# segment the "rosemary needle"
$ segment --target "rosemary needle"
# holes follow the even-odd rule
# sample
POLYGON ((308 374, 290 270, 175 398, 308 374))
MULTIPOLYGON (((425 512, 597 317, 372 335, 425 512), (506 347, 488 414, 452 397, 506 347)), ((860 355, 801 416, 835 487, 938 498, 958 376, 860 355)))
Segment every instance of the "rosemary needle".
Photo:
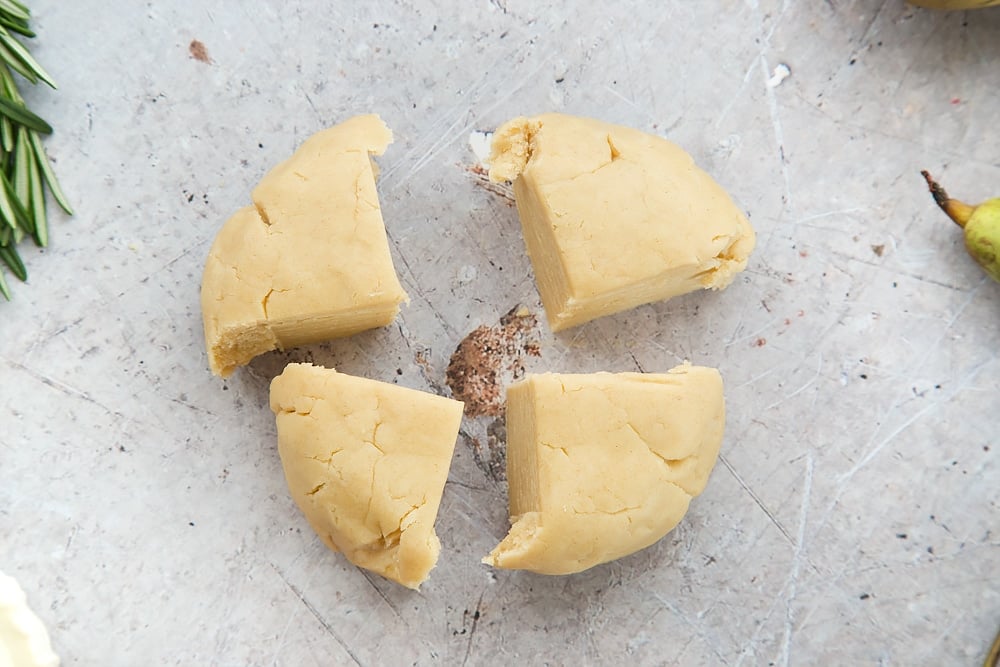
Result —
POLYGON ((14 34, 31 39, 36 34, 29 28, 30 10, 21 0, 0 0, 0 295, 11 300, 11 290, 4 274, 8 271, 21 281, 27 280, 27 272, 16 246, 24 237, 31 237, 37 246, 44 247, 48 244, 48 225, 46 207, 46 190, 67 214, 72 215, 73 211, 61 189, 43 148, 40 135, 50 134, 53 128, 43 119, 29 109, 17 88, 15 73, 31 84, 42 82, 54 89, 56 83, 14 34))

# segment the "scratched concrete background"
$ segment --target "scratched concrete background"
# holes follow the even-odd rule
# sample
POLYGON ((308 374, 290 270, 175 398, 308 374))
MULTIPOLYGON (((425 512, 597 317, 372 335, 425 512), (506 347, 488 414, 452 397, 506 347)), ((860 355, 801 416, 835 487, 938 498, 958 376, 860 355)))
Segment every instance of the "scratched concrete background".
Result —
POLYGON ((999 85, 1000 11, 943 14, 915 9, 898 0, 711 0, 667 3, 419 2, 236 2, 37 0, 33 50, 62 86, 29 93, 30 103, 58 129, 46 143, 78 215, 54 218, 51 249, 25 253, 32 280, 0 307, 0 568, 19 579, 67 665, 592 664, 691 665, 972 664, 981 659, 1000 624, 1000 290, 965 255, 959 231, 933 205, 917 171, 928 167, 957 196, 976 200, 1000 194, 999 85), (760 239, 748 269, 730 289, 647 306, 554 336, 542 324, 517 334, 538 343, 537 357, 513 344, 505 371, 664 370, 685 359, 719 367, 727 381, 728 425, 721 458, 705 491, 673 534, 641 553, 569 578, 494 571, 478 562, 507 531, 502 422, 490 414, 465 420, 438 520, 443 557, 419 594, 359 571, 322 546, 289 500, 276 451, 267 385, 288 360, 312 360, 353 373, 447 395, 448 359, 469 332, 503 336, 500 318, 518 304, 542 314, 513 208, 476 175, 467 137, 516 115, 547 110, 595 116, 669 137, 689 150, 749 213, 760 239), (361 111, 380 113, 397 135, 382 164, 381 197, 395 261, 412 301, 393 326, 345 340, 260 358, 224 383, 208 374, 197 295, 203 261, 216 231, 264 173, 311 133, 361 111))

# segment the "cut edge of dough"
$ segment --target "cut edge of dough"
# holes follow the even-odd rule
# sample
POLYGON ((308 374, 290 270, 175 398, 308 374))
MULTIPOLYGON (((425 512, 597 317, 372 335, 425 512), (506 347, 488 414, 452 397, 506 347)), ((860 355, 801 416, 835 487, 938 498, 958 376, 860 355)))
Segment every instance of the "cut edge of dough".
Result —
POLYGON ((526 167, 532 156, 534 148, 534 138, 543 123, 536 118, 518 117, 504 124, 495 131, 491 144, 489 177, 492 182, 516 181, 526 167))
POLYGON ((539 537, 543 530, 541 519, 541 512, 534 511, 525 513, 516 517, 512 517, 512 524, 507 534, 493 550, 481 560, 482 563, 503 569, 519 569, 517 562, 530 557, 540 543, 539 537))

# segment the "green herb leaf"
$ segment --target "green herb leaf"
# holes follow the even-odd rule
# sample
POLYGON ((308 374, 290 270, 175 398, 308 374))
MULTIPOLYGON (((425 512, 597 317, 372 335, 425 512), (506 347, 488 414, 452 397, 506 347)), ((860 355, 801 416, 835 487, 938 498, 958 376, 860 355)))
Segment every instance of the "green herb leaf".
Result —
POLYGON ((0 247, 0 257, 7 265, 10 269, 22 282, 27 280, 27 271, 14 245, 0 247))
POLYGON ((35 230, 33 221, 27 211, 24 203, 19 199, 15 187, 5 174, 0 173, 0 181, 9 203, 13 211, 17 225, 23 231, 28 234, 34 235, 35 230))
POLYGON ((37 77, 24 62, 0 40, 0 59, 6 65, 27 79, 32 83, 37 83, 37 77))
POLYGON ((48 243, 48 237, 46 203, 42 183, 42 177, 38 170, 38 164, 33 159, 32 167, 29 171, 30 195, 30 207, 35 226, 35 241, 41 247, 46 247, 48 243))
POLYGON ((0 271, 0 294, 2 294, 7 301, 11 301, 11 293, 8 285, 6 282, 3 271, 0 271))
POLYGON ((31 38, 35 33, 29 28, 30 11, 22 0, 0 0, 0 294, 9 301, 11 294, 3 266, 23 282, 27 279, 27 272, 16 246, 26 236, 32 236, 36 244, 43 247, 49 243, 46 188, 67 214, 72 215, 73 211, 62 191, 42 144, 40 135, 52 133, 52 126, 29 109, 19 90, 15 72, 32 84, 43 82, 53 88, 57 87, 54 80, 15 34, 31 38))
POLYGON ((40 168, 49 189, 59 205, 68 215, 73 215, 73 211, 61 189, 42 146, 39 136, 34 132, 28 132, 31 139, 31 144, 37 159, 37 163, 40 168))
MULTIPOLYGON (((7 188, 0 186, 0 219, 12 230, 17 229, 18 225, 17 217, 14 211, 13 205, 8 195, 7 188)), ((0 171, 0 178, 6 178, 0 171)))
POLYGON ((16 0, 0 0, 0 9, 9 14, 13 17, 27 22, 30 18, 30 12, 26 6, 16 0))
POLYGON ((27 27, 27 22, 23 20, 19 20, 6 14, 0 13, 0 24, 28 38, 35 37, 35 33, 27 27))
POLYGON ((51 134, 52 128, 47 122, 29 110, 22 104, 16 103, 2 97, 0 97, 0 113, 13 121, 42 134, 51 134))
POLYGON ((0 116, 0 142, 5 152, 10 153, 14 151, 14 142, 13 125, 9 118, 5 116, 0 116))
POLYGON ((13 171, 13 181, 14 189, 18 199, 26 206, 29 202, 30 188, 28 177, 29 170, 34 168, 34 155, 29 142, 28 131, 22 127, 18 128, 16 144, 14 148, 13 171))
POLYGON ((47 72, 31 55, 20 43, 11 36, 7 30, 0 26, 0 40, 20 61, 34 76, 48 84, 48 85, 54 89, 58 87, 47 72))

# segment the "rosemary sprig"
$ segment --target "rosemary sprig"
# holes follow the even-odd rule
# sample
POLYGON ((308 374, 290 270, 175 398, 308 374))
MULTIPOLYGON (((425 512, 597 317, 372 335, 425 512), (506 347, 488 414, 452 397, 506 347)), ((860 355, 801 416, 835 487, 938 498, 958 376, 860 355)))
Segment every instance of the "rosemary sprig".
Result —
POLYGON ((58 205, 70 216, 74 213, 59 185, 42 145, 40 135, 50 134, 53 128, 43 119, 28 109, 17 88, 14 72, 32 84, 42 82, 55 89, 54 80, 12 33, 28 38, 36 34, 29 28, 30 10, 19 0, 0 0, 0 294, 9 301, 12 293, 4 275, 3 265, 21 281, 27 280, 27 272, 16 246, 24 237, 31 237, 38 246, 45 247, 49 241, 45 191, 49 191, 58 205))

